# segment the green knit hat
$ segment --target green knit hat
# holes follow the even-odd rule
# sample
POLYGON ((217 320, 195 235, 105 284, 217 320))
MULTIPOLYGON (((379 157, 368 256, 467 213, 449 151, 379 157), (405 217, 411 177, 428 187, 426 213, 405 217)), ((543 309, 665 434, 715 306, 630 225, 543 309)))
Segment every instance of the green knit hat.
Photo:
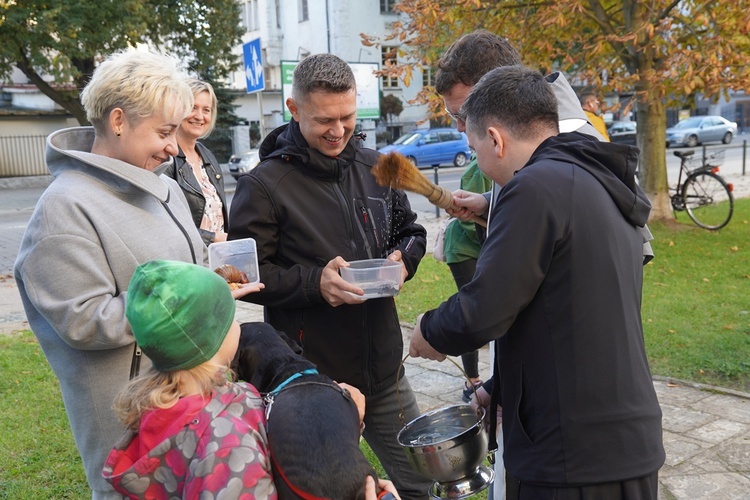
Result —
POLYGON ((202 266, 175 261, 152 260, 137 267, 130 282, 126 302, 126 316, 129 321, 136 341, 142 350, 150 359, 155 369, 161 372, 166 372, 193 368, 211 359, 220 348, 235 316, 235 302, 226 281, 217 274, 202 266))

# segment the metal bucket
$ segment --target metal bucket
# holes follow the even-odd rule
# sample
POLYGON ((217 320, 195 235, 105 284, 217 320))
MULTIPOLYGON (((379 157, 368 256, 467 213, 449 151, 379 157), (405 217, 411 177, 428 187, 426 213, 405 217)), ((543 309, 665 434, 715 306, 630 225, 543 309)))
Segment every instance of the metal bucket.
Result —
MULTIPOLYGON (((489 487, 494 479, 494 471, 481 463, 488 454, 488 434, 483 420, 486 416, 484 408, 480 408, 476 411, 467 404, 461 404, 433 410, 422 415, 405 424, 397 436, 397 440, 404 450, 410 464, 415 471, 434 481, 428 493, 431 498, 457 500, 471 496, 489 487)), ((462 368, 452 359, 446 358, 456 366, 464 375, 476 394, 476 389, 462 368)), ((404 415, 397 383, 397 396, 402 410, 400 416, 403 424, 404 415)), ((408 357, 403 358, 398 374, 408 357)), ((490 453, 490 462, 494 462, 490 453)))
POLYGON ((480 416, 468 405, 457 405, 431 411, 418 417, 406 425, 397 435, 397 440, 403 448, 412 467, 421 474, 440 483, 453 483, 474 475, 487 455, 488 437, 483 421, 485 413, 483 408, 480 416))

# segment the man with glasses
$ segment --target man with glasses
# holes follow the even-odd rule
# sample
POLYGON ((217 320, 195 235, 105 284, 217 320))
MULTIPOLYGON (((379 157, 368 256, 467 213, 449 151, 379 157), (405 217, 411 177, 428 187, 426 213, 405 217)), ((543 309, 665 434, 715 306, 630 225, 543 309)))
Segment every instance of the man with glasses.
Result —
MULTIPOLYGON (((485 74, 497 67, 521 65, 520 54, 506 39, 481 28, 463 36, 452 44, 438 62, 435 89, 444 99, 446 113, 454 120, 459 131, 466 132, 466 123, 459 111, 472 88, 485 74)), ((589 122, 576 94, 562 73, 554 72, 544 78, 557 100, 559 132, 579 132, 603 140, 607 140, 589 122)), ((491 192, 479 194, 463 190, 454 191, 454 201, 460 208, 450 213, 463 221, 470 221, 473 214, 487 216, 489 225, 489 214, 502 186, 495 184, 491 192)), ((502 432, 498 425, 498 440, 499 450, 495 462, 496 477, 493 492, 495 500, 504 498, 505 488, 502 455, 502 432)), ((647 226, 642 228, 644 265, 654 257, 649 241, 653 238, 647 226)), ((483 406, 489 406, 489 395, 493 389, 491 380, 476 392, 483 406)), ((477 165, 474 156, 467 169, 477 165)), ((498 283, 497 287, 502 287, 504 283, 498 283)))
POLYGON ((435 309, 419 316, 410 342, 409 355, 442 361, 446 354, 457 355, 494 339, 496 343, 494 368, 499 376, 491 395, 490 409, 502 404, 507 498, 516 500, 559 499, 657 500, 658 472, 664 461, 660 409, 646 357, 640 313, 643 278, 641 229, 649 216, 650 202, 634 181, 637 159, 628 146, 599 141, 580 133, 559 133, 558 103, 545 77, 536 70, 516 65, 492 69, 475 85, 462 106, 470 145, 474 148, 481 171, 503 187, 492 208, 493 214, 473 280, 435 309))

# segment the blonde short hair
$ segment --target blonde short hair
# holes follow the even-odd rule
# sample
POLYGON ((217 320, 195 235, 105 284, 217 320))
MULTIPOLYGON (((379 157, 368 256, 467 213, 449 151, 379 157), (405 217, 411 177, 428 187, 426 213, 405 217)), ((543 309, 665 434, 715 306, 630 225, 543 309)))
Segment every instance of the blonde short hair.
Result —
POLYGON ((211 100, 211 120, 208 128, 205 134, 201 138, 208 137, 214 129, 217 119, 217 107, 218 109, 217 98, 213 88, 210 83, 195 78, 191 78, 186 81, 192 91, 194 97, 203 92, 208 92, 211 100))
POLYGON ((106 135, 109 113, 115 108, 121 108, 128 120, 135 125, 142 119, 147 117, 174 112, 187 116, 193 105, 193 94, 179 68, 176 60, 167 56, 151 52, 135 51, 120 51, 112 54, 96 68, 91 79, 81 93, 81 101, 89 120, 95 128, 97 134, 106 135))

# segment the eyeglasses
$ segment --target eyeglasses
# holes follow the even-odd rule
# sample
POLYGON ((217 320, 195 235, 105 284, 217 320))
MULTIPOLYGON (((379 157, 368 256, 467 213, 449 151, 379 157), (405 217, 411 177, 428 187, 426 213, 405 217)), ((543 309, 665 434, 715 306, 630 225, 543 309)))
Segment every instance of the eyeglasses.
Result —
POLYGON ((455 114, 450 111, 446 108, 444 108, 445 111, 452 120, 460 123, 465 124, 465 117, 455 114))

